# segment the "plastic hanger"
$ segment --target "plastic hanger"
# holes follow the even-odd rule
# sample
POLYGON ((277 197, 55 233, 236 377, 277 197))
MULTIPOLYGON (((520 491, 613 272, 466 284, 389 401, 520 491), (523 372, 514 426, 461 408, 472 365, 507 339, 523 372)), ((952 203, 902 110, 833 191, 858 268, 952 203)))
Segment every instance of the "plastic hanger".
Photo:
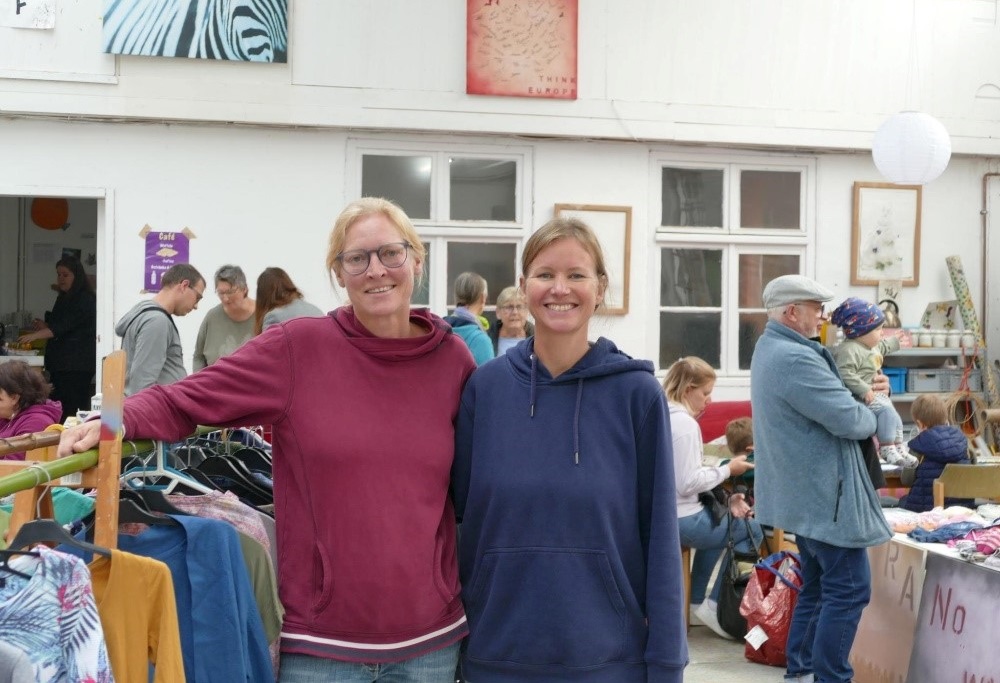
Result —
POLYGON ((8 548, 14 550, 26 548, 39 543, 56 543, 78 548, 82 550, 110 558, 112 553, 109 549, 77 539, 68 533, 64 527, 53 519, 36 519, 21 526, 14 538, 9 543, 8 548))
POLYGON ((143 488, 131 490, 130 493, 139 499, 149 511, 162 513, 172 515, 186 515, 190 514, 173 505, 160 490, 143 488))
POLYGON ((26 579, 30 579, 32 575, 19 571, 10 566, 9 561, 16 556, 25 556, 40 557, 38 552, 6 549, 0 551, 0 570, 17 576, 26 579))
POLYGON ((237 459, 244 463, 251 471, 260 471, 269 474, 272 472, 272 462, 270 457, 260 449, 253 447, 242 447, 232 454, 232 457, 237 459))
POLYGON ((119 503, 118 519, 119 524, 128 523, 140 523, 150 525, 178 525, 177 521, 170 517, 157 515, 142 507, 132 498, 120 498, 119 503))

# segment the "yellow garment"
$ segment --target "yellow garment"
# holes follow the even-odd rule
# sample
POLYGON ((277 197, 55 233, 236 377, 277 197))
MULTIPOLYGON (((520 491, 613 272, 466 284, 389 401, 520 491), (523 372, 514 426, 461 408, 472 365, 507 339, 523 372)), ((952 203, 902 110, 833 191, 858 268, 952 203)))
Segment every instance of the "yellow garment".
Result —
POLYGON ((155 683, 183 683, 185 679, 174 590, 169 567, 160 561, 112 549, 112 558, 97 557, 89 565, 95 598, 103 628, 113 674, 117 683, 148 683, 150 663, 155 666, 155 683))

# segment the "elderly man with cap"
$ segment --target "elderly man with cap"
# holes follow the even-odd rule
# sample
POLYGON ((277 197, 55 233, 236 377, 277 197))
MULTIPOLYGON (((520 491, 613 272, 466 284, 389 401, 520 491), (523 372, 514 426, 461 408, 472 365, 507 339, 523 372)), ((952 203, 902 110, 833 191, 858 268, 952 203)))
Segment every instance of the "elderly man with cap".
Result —
POLYGON ((829 350, 815 340, 825 315, 824 304, 834 297, 833 292, 803 275, 785 275, 768 282, 762 295, 769 321, 756 346, 751 365, 751 392, 756 459, 756 516, 761 523, 794 532, 801 557, 803 582, 786 643, 787 665, 786 681, 852 681, 853 671, 848 659, 863 609, 869 601, 872 586, 866 548, 886 542, 892 536, 883 514, 858 440, 869 440, 876 430, 876 417, 845 388, 829 350))

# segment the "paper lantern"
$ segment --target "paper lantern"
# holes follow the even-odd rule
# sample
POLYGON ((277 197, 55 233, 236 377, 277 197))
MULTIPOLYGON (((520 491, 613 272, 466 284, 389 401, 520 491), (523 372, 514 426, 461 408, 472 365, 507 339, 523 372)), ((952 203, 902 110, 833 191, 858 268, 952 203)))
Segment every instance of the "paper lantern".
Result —
POLYGON ((38 227, 47 230, 65 230, 68 226, 69 209, 67 200, 62 198, 34 198, 31 205, 31 219, 38 227))
POLYGON ((932 181, 941 175, 947 166, 951 155, 951 143, 949 135, 943 125, 930 115, 920 112, 904 111, 889 118, 879 127, 874 136, 872 154, 874 162, 882 176, 892 183, 921 185, 932 181))

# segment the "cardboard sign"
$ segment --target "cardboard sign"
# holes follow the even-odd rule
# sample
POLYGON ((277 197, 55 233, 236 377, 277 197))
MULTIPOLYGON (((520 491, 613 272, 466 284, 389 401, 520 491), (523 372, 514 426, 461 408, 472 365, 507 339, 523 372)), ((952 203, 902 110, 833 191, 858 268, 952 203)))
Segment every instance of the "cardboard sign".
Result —
POLYGON ((927 552, 917 547, 893 541, 868 549, 872 580, 872 597, 863 614, 850 656, 851 663, 855 670, 854 680, 860 683, 905 683, 907 677, 924 582, 924 565, 927 552))
POLYGON ((1000 655, 996 635, 996 596, 1000 594, 1000 572, 945 556, 929 554, 916 634, 909 670, 908 683, 991 683, 1000 680, 1000 655))

